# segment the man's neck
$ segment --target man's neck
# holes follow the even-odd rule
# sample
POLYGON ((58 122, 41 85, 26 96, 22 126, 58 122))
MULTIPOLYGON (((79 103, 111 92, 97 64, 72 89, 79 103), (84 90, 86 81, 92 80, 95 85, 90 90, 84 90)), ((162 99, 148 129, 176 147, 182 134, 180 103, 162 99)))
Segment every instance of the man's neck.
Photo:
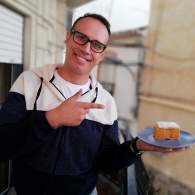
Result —
POLYGON ((87 83, 88 79, 89 79, 89 75, 82 75, 76 74, 71 71, 63 66, 64 67, 60 67, 57 71, 60 76, 65 80, 71 82, 71 83, 81 85, 87 83))

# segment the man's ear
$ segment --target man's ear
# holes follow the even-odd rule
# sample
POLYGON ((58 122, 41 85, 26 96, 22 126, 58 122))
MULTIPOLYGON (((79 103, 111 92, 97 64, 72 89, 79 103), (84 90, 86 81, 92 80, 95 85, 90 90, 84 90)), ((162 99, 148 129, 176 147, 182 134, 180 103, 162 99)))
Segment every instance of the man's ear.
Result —
POLYGON ((98 54, 99 56, 99 58, 96 65, 97 65, 102 61, 103 61, 106 56, 104 51, 103 53, 98 54))
POLYGON ((65 42, 66 44, 68 40, 69 41, 71 37, 71 33, 68 31, 67 30, 65 42))

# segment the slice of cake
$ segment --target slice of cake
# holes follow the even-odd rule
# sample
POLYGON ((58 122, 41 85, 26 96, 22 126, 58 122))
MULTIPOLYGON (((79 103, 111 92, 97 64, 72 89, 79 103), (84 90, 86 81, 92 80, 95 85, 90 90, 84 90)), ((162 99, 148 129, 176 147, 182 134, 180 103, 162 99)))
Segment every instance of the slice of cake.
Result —
POLYGON ((180 136, 180 127, 176 122, 164 121, 160 121, 156 123, 154 127, 154 134, 153 132, 154 139, 159 140, 167 140, 165 139, 172 140, 179 140, 180 136))

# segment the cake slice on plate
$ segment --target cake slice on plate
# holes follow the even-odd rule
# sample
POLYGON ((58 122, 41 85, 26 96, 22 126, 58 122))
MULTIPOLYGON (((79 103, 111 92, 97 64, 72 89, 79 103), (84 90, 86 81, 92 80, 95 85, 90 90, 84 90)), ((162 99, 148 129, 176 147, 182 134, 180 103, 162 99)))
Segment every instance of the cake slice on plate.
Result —
POLYGON ((154 126, 154 131, 153 133, 154 139, 159 140, 179 140, 180 136, 180 127, 176 122, 168 121, 161 121, 157 122, 154 126))

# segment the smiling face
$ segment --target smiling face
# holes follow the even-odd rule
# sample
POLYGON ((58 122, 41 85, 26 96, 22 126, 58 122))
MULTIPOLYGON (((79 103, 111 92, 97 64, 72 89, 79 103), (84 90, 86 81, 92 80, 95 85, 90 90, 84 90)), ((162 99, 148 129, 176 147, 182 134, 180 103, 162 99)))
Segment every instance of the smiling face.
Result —
MULTIPOLYGON (((77 43, 73 40, 73 33, 69 32, 67 33, 66 42, 66 55, 65 66, 66 70, 67 70, 73 74, 78 74, 76 75, 84 76, 88 78, 89 74, 94 67, 104 58, 104 52, 100 53, 98 53, 94 52, 91 48, 91 44, 92 43, 88 42, 84 45, 81 45, 77 43)), ((88 37, 89 40, 95 40, 105 45, 107 44, 109 37, 106 27, 101 22, 96 19, 90 17, 86 17, 77 22, 77 23, 74 29, 75 31, 79 32, 88 37)))

